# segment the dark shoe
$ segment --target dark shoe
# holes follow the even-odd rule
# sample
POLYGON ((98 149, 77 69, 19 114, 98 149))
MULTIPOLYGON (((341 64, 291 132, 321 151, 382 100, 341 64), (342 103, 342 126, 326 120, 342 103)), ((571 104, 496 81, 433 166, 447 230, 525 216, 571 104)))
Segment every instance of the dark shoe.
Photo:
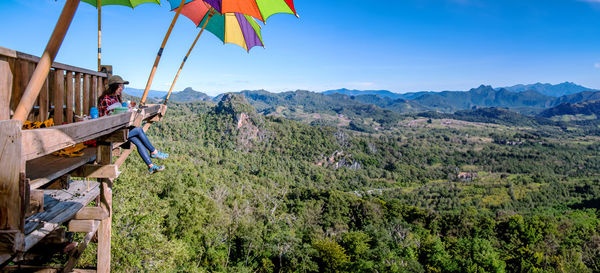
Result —
POLYGON ((164 166, 156 165, 152 165, 154 166, 150 167, 148 171, 149 171, 151 175, 152 174, 158 172, 162 171, 166 168, 164 166))

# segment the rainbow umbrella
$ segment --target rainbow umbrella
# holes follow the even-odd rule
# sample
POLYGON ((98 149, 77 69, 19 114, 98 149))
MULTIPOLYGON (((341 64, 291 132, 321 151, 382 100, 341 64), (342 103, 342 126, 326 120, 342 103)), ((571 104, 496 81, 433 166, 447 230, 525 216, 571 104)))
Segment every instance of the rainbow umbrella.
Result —
POLYGON ((185 56, 175 77, 168 92, 167 96, 164 102, 166 104, 183 67, 193 48, 205 29, 212 33, 225 43, 230 43, 238 45, 248 51, 255 46, 264 46, 261 35, 260 26, 251 16, 238 13, 230 13, 220 14, 204 1, 195 1, 184 5, 181 12, 185 16, 194 22, 197 27, 202 27, 196 38, 185 56))
MULTIPOLYGON (((181 0, 168 0, 172 10, 177 10, 177 13, 158 53, 143 95, 139 105, 144 105, 161 55, 169 35, 172 27, 178 16, 184 9, 188 10, 195 6, 197 8, 201 4, 196 2, 203 2, 203 4, 207 4, 219 13, 222 14, 239 14, 248 15, 257 19, 263 22, 272 15, 278 13, 288 13, 298 16, 293 4, 293 0, 181 0), (196 5, 187 5, 195 2, 196 5)), ((229 42, 239 44, 243 42, 230 39, 227 33, 234 33, 226 30, 223 38, 224 42, 229 42)), ((192 12, 188 13, 188 17, 195 21, 201 21, 206 15, 192 16, 192 12)), ((245 49, 250 49, 247 44, 245 49)), ((213 27, 213 31, 218 32, 213 27)), ((241 15, 235 15, 236 18, 241 15)), ((230 27, 234 24, 228 24, 230 27)), ((250 33, 248 30, 244 33, 250 33)), ((226 21, 230 19, 222 19, 226 21)), ((229 17, 225 15, 225 18, 229 17)))
MULTIPOLYGON (((204 1, 212 7, 218 12, 222 14, 229 13, 239 13, 251 16, 263 22, 266 22, 267 18, 278 13, 285 13, 297 15, 293 2, 293 0, 196 0, 199 1, 204 1)), ((172 2, 172 8, 177 8, 177 6, 173 6, 172 2)), ((170 2, 174 0, 169 0, 170 2)))
POLYGON ((118 5, 127 6, 133 8, 141 4, 146 3, 151 3, 160 4, 160 0, 80 0, 91 5, 98 9, 98 72, 101 68, 101 7, 109 5, 118 5))

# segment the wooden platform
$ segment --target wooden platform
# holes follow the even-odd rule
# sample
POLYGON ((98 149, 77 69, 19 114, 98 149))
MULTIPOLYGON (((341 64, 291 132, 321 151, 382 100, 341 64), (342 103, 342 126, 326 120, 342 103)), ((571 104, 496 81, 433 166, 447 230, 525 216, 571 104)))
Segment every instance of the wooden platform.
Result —
POLYGON ((42 157, 27 161, 26 164, 26 177, 30 179, 30 189, 36 189, 41 187, 49 182, 73 171, 79 167, 96 159, 96 147, 90 147, 83 150, 83 156, 77 157, 72 157, 56 156, 51 154, 42 157))
POLYGON ((73 218, 77 212, 88 204, 97 197, 100 193, 99 183, 94 181, 85 182, 87 181, 71 181, 68 190, 44 190, 44 212, 35 214, 27 218, 25 224, 25 249, 19 250, 24 252, 28 250, 47 235, 58 228, 63 223, 73 218))

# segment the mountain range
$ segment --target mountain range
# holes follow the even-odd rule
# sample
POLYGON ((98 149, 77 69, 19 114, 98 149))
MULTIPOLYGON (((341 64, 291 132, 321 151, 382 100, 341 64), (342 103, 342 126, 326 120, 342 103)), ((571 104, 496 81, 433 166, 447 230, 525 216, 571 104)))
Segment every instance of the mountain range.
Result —
MULTIPOLYGON (((304 90, 300 90, 277 93, 272 93, 265 90, 246 90, 235 93, 243 94, 258 111, 267 114, 274 113, 286 109, 295 111, 300 110, 304 113, 321 113, 333 115, 345 115, 349 117, 370 117, 384 123, 398 114, 432 111, 451 113, 458 111, 476 109, 484 107, 500 107, 524 114, 534 115, 544 111, 546 117, 551 114, 558 115, 568 108, 564 104, 573 105, 596 100, 600 100, 600 92, 569 82, 554 85, 537 83, 528 85, 518 85, 502 88, 494 88, 488 85, 482 85, 467 91, 446 91, 438 92, 426 91, 400 94, 385 90, 354 90, 344 89, 330 90, 319 93, 304 90), (560 105, 559 110, 548 110, 560 105)), ((213 98, 204 93, 196 91, 191 88, 187 88, 182 91, 173 93, 170 100, 177 102, 202 101, 219 101, 223 94, 213 98)), ((166 96, 166 92, 151 90, 148 97, 160 101, 166 96)), ((124 91, 129 95, 141 96, 144 90, 128 88, 124 91)), ((577 112, 575 109, 567 112, 577 112)))

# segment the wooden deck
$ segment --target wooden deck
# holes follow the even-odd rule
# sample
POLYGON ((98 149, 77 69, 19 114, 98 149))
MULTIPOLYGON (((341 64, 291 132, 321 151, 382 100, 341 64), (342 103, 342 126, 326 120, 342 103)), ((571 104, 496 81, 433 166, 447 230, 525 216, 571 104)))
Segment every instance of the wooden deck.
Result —
POLYGON ((133 150, 128 148, 113 160, 113 149, 127 140, 127 129, 133 126, 147 130, 152 123, 161 120, 168 108, 164 105, 145 105, 130 112, 75 123, 76 116, 89 115, 91 107, 97 107, 97 98, 104 90, 108 74, 52 62, 52 58, 34 56, 0 47, 0 272, 69 272, 95 233, 98 239, 97 256, 97 272, 110 272, 112 185, 120 173, 118 169, 133 150), (70 253, 68 262, 63 266, 41 267, 26 256, 53 256, 47 248, 47 244, 56 244, 55 237, 60 236, 61 242, 69 241, 65 236, 64 225, 68 226, 68 231, 85 233, 84 240, 70 253), (53 156, 53 152, 90 140, 96 140, 97 147, 86 148, 81 157, 67 157, 53 156), (56 126, 38 129, 22 130, 24 120, 43 121, 53 117, 56 126), (86 206, 93 200, 98 198, 100 202, 94 207, 86 206), (8 265, 10 261, 18 262, 18 265, 8 265), (71 182, 70 177, 82 178, 71 182), (50 72, 39 72, 47 68, 50 72), (97 181, 88 182, 90 177, 97 181))

